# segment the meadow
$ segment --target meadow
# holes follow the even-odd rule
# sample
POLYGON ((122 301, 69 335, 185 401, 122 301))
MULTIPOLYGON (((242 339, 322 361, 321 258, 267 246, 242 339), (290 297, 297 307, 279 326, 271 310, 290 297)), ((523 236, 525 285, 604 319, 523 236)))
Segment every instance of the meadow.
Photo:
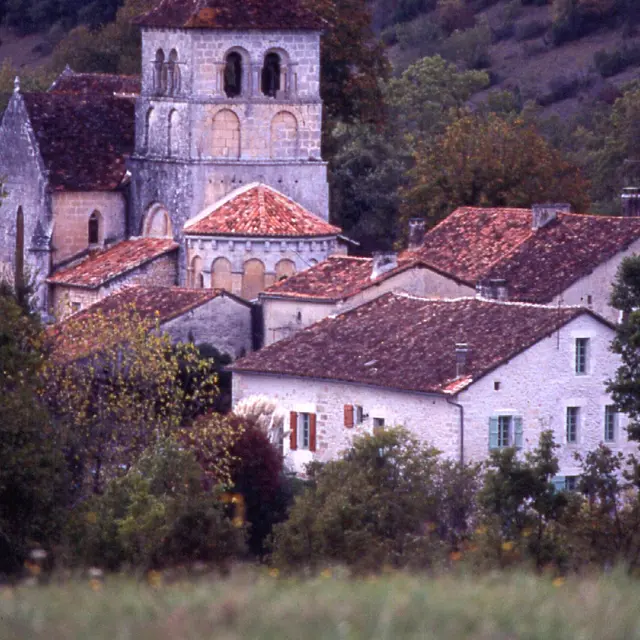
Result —
POLYGON ((276 571, 239 571, 226 578, 207 576, 186 579, 153 572, 139 579, 120 576, 52 581, 49 585, 5 587, 0 591, 0 639, 176 640, 197 638, 278 640, 304 638, 308 640, 358 639, 483 640, 538 639, 551 640, 607 640, 640 638, 640 584, 622 571, 600 576, 564 579, 521 573, 498 572, 483 576, 446 574, 440 577, 397 574, 354 580, 335 570, 325 570, 317 578, 293 579, 278 576, 276 571))

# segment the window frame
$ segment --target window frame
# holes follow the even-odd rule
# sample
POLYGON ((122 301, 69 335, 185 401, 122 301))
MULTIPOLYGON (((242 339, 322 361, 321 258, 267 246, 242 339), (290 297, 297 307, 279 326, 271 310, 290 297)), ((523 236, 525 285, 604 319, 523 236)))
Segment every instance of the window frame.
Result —
POLYGON ((611 405, 605 405, 604 412, 604 428, 603 441, 609 443, 614 443, 617 441, 618 431, 618 413, 615 409, 615 405, 609 404, 611 405))
POLYGON ((575 351, 574 370, 576 375, 588 375, 589 359, 589 352, 590 338, 586 337, 579 337, 575 339, 575 351))
POLYGON ((499 412, 489 418, 489 451, 500 450, 510 447, 513 447, 518 450, 522 449, 524 445, 523 424, 523 419, 521 415, 515 413, 499 412), (496 444, 491 444, 493 439, 496 444), (506 444, 504 443, 506 435, 506 444))
POLYGON ((303 412, 298 412, 298 422, 297 426, 299 443, 298 448, 302 450, 310 450, 311 434, 311 413, 303 412))
POLYGON ((567 444, 578 444, 578 440, 580 421, 580 406, 567 406, 565 414, 565 440, 567 444), (573 432, 573 437, 570 439, 570 428, 573 432))

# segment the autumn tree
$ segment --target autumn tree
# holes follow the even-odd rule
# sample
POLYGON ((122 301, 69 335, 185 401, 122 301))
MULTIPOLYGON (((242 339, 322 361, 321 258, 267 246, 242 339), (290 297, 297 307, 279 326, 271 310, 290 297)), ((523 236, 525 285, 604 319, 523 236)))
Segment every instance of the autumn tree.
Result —
POLYGON ((579 169, 568 161, 530 126, 520 119, 503 118, 493 113, 483 114, 466 113, 447 127, 443 135, 433 140, 420 141, 416 147, 414 168, 411 172, 412 185, 404 191, 403 218, 427 217, 433 225, 457 207, 463 206, 530 207, 534 202, 570 202, 574 210, 583 211, 588 207, 587 184, 579 169))
POLYGON ((158 326, 142 320, 134 308, 117 313, 76 314, 52 331, 53 355, 43 371, 43 393, 46 401, 61 428, 68 433, 70 461, 74 467, 79 483, 95 492, 101 491, 107 479, 130 467, 140 453, 158 439, 170 436, 213 403, 217 390, 212 361, 201 358, 193 343, 172 345, 169 337, 161 332, 158 326))

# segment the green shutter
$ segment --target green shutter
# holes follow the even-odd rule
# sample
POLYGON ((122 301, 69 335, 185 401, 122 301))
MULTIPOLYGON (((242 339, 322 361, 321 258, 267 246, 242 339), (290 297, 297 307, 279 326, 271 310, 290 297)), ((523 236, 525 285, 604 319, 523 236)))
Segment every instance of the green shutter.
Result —
POLYGON ((554 486, 556 492, 564 491, 566 487, 565 477, 563 476, 556 476, 551 479, 551 481, 554 486))
POLYGON ((499 422, 497 417, 491 417, 489 420, 489 450, 498 449, 499 422))
POLYGON ((517 448, 523 448, 523 424, 522 417, 517 416, 513 418, 514 430, 514 446, 517 448))

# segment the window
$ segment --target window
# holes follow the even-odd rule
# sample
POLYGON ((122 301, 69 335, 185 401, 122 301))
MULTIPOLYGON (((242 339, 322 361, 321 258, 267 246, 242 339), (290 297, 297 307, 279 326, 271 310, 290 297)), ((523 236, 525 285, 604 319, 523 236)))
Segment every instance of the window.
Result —
POLYGON ((225 94, 229 99, 241 95, 242 89, 242 77, 243 73, 242 62, 242 56, 237 52, 235 51, 228 54, 225 61, 224 78, 224 90, 225 94))
POLYGON ((615 442, 617 433, 617 414, 613 405, 605 405, 604 424, 604 442, 615 442))
POLYGON ((315 453, 316 450, 316 414, 307 412, 295 412, 293 410, 290 414, 290 450, 305 449, 315 453))
POLYGON ((170 95, 178 94, 180 91, 181 81, 180 74, 180 70, 178 62, 178 55, 176 50, 172 49, 169 55, 167 66, 167 88, 170 95))
POLYGON ((512 446, 518 448, 523 447, 523 426, 521 416, 505 415, 500 415, 489 419, 489 449, 498 449, 512 446))
POLYGON ((494 390, 496 391, 500 390, 501 383, 500 382, 500 381, 494 381, 494 390))
POLYGON ((355 415, 355 423, 357 424, 361 424, 364 420, 364 414, 363 407, 358 405, 354 405, 355 415))
POLYGON ((578 488, 579 476, 575 475, 562 476, 554 476, 551 480, 551 482, 554 486, 555 491, 577 491, 578 488))
POLYGON ((154 61, 154 89, 156 94, 161 94, 165 93, 167 86, 167 71, 165 65, 165 55, 163 49, 158 49, 154 61))
POLYGON ((71 312, 74 313, 80 311, 81 307, 81 303, 79 302, 71 302, 71 312))
POLYGON ((310 413, 300 413, 298 419, 298 429, 300 436, 300 447, 303 449, 309 449, 310 439, 310 413))
POLYGON ((575 373, 583 375, 587 373, 588 357, 588 350, 589 338, 577 338, 575 342, 575 373))
POLYGON ((579 413, 579 407, 567 407, 566 414, 566 443, 577 443, 578 437, 579 413))
POLYGON ((270 97, 276 97, 277 93, 280 89, 280 70, 281 64, 279 55, 275 53, 270 53, 265 56, 264 63, 262 70, 261 81, 261 89, 263 94, 270 97))
POLYGON ((88 222, 88 241, 89 245, 94 245, 99 243, 100 239, 100 214, 95 210, 91 215, 88 222))
POLYGON ((378 435, 384 431, 385 424, 385 420, 384 418, 374 417, 373 420, 373 433, 374 435, 378 435))

